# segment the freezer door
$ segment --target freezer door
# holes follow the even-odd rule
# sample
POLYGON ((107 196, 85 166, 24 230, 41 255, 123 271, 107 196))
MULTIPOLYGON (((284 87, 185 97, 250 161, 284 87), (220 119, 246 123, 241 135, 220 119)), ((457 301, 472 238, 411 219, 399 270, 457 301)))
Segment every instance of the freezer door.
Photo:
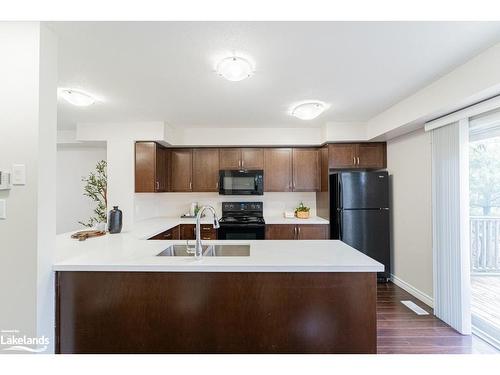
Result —
POLYGON ((389 210, 385 209, 379 210, 345 210, 339 211, 340 240, 385 265, 385 271, 386 275, 390 275, 390 251, 389 210))
POLYGON ((358 209, 385 208, 389 208, 389 177, 386 171, 380 172, 345 172, 340 174, 339 179, 339 190, 340 200, 339 204, 341 209, 358 209))

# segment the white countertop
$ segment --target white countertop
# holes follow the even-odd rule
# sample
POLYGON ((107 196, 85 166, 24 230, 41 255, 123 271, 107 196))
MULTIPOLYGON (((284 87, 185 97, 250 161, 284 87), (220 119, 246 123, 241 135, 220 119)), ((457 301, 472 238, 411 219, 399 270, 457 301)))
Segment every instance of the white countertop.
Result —
MULTIPOLYGON (((186 244, 184 241, 145 240, 155 233, 159 233, 180 223, 192 223, 189 218, 184 220, 163 218, 155 218, 140 223, 131 231, 118 234, 110 234, 100 237, 79 241, 70 238, 70 233, 58 235, 53 271, 108 271, 197 272, 379 272, 384 270, 383 265, 342 242, 337 240, 279 240, 235 241, 231 240, 221 241, 203 241, 204 244, 250 244, 250 256, 242 257, 206 257, 198 261, 192 257, 156 257, 156 255, 170 245, 176 243, 186 244)), ((212 223, 208 218, 203 222, 212 223)))

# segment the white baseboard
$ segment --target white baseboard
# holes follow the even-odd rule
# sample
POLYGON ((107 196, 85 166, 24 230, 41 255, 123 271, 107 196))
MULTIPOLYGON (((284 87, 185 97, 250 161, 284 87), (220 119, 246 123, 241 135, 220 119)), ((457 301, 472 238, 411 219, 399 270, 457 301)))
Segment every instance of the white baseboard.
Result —
POLYGON ((392 274, 391 275, 391 281, 396 285, 404 290, 430 307, 433 308, 433 298, 406 282, 396 276, 392 274))

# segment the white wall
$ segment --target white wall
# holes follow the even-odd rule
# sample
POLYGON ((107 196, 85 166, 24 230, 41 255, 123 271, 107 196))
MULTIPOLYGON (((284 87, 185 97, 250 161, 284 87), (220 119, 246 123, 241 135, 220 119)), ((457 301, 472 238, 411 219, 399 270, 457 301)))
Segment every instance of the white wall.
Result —
POLYGON ((0 22, 0 168, 10 170, 13 163, 26 165, 26 185, 15 186, 9 191, 0 191, 0 198, 7 201, 7 220, 0 220, 0 298, 2 302, 0 312, 0 329, 18 329, 21 335, 34 336, 42 334, 50 338, 49 351, 53 350, 54 314, 53 306, 54 298, 51 265, 55 242, 55 173, 57 53, 57 41, 54 35, 37 22, 0 22))
POLYGON ((101 160, 106 160, 106 146, 88 146, 84 144, 58 144, 57 149, 57 234, 82 229, 79 221, 87 222, 89 218, 93 215, 95 204, 90 198, 83 196, 83 186, 82 177, 88 176, 90 172, 95 171, 96 164, 101 160))
POLYGON ((216 210, 219 216, 221 215, 221 202, 226 201, 235 201, 239 202, 252 201, 264 202, 263 207, 265 217, 272 217, 282 216, 285 210, 293 210, 301 201, 305 205, 311 208, 311 215, 316 216, 316 197, 314 192, 284 192, 282 193, 270 192, 260 196, 222 196, 217 193, 135 193, 135 220, 138 221, 148 218, 161 216, 172 217, 177 217, 189 211, 191 202, 198 202, 199 206, 206 205, 212 205, 216 210))
POLYGON ((433 287, 432 233, 431 186, 431 146, 430 133, 425 133, 423 129, 416 131, 388 141, 387 146, 387 169, 391 175, 392 217, 392 268, 396 283, 427 303, 432 305, 433 287))

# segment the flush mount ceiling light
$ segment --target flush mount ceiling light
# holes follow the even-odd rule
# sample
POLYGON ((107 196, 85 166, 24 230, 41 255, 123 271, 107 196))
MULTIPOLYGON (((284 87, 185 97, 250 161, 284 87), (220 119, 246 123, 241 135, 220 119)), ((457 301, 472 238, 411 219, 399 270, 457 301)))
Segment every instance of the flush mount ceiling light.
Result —
POLYGON ((299 104, 293 107, 292 112, 291 110, 291 115, 298 118, 302 120, 311 120, 319 116, 326 108, 325 103, 318 101, 310 101, 312 102, 307 102, 299 104))
POLYGON ((89 106, 95 103, 96 99, 91 95, 81 90, 68 88, 59 88, 58 91, 59 96, 60 96, 68 102, 73 105, 82 107, 89 106))
POLYGON ((217 74, 230 81, 240 81, 251 76, 253 72, 253 68, 250 62, 244 58, 240 57, 233 56, 222 59, 218 64, 216 68, 217 74))

